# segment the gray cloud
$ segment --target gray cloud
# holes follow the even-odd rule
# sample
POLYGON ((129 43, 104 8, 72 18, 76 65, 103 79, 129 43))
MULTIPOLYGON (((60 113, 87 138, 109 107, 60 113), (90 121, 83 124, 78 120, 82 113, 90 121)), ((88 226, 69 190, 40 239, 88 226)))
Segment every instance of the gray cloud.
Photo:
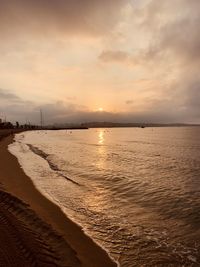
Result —
POLYGON ((72 0, 68 1, 62 0, 42 0, 38 1, 32 0, 13 0, 15 1, 0 0, 0 26, 1 34, 7 35, 23 33, 41 33, 44 35, 54 32, 61 32, 65 34, 75 34, 79 33, 98 34, 103 34, 111 29, 119 20, 121 10, 128 1, 126 0, 101 0, 103 1, 95 0, 72 0))
POLYGON ((163 1, 152 0, 136 14, 140 19, 140 29, 147 33, 151 33, 148 47, 138 53, 137 60, 138 64, 157 74, 165 85, 163 88, 158 88, 158 91, 162 91, 163 98, 158 100, 151 100, 152 104, 148 106, 161 114, 168 114, 176 120, 196 122, 200 124, 200 78, 199 74, 200 64, 200 38, 198 30, 200 23, 200 1, 196 0, 189 1, 185 0, 163 1))
POLYGON ((126 103, 128 105, 133 104, 135 102, 132 100, 127 100, 126 103))
MULTIPOLYGON (((187 122, 192 121, 187 109, 180 112, 174 104, 173 102, 164 100, 162 101, 152 101, 152 109, 150 104, 148 109, 138 112, 135 111, 131 112, 93 112, 89 111, 83 106, 79 106, 73 103, 68 102, 68 103, 60 101, 53 103, 49 103, 41 105, 31 102, 22 99, 18 97, 11 93, 8 93, 7 100, 10 100, 5 102, 5 99, 0 98, 0 117, 4 118, 5 117, 9 120, 13 122, 18 121, 22 123, 30 122, 36 124, 40 124, 40 108, 43 112, 44 120, 45 124, 62 123, 78 123, 95 121, 130 122, 151 122, 158 123, 183 122, 187 122), (176 112, 176 116, 174 115, 176 112)), ((198 106, 198 101, 194 104, 194 99, 190 99, 190 104, 198 106)), ((6 95, 6 90, 1 89, 2 95, 6 95)), ((193 117, 199 114, 197 110, 197 114, 192 114, 193 117)))
POLYGON ((99 59, 105 62, 121 62, 119 63, 127 61, 129 58, 129 54, 127 52, 118 50, 116 51, 110 50, 106 50, 108 51, 102 51, 100 55, 99 54, 99 59))
POLYGON ((11 91, 10 90, 0 89, 0 118, 6 118, 11 121, 14 122, 17 120, 18 120, 24 123, 26 119, 26 115, 30 113, 34 113, 34 109, 35 105, 33 102, 24 100, 11 91))
POLYGON ((199 55, 200 47, 200 38, 198 32, 198 26, 200 22, 200 2, 197 0, 191 0, 190 2, 186 0, 174 0, 173 3, 169 1, 161 1, 151 0, 149 4, 146 7, 146 12, 144 12, 145 16, 143 20, 143 26, 145 25, 147 29, 152 31, 152 35, 153 39, 150 44, 150 47, 146 53, 150 58, 156 56, 154 55, 160 54, 164 56, 168 56, 172 54, 175 56, 174 61, 178 59, 182 61, 186 59, 189 61, 196 60, 199 55), (167 17, 167 19, 163 19, 163 17, 167 17), (177 17, 177 11, 179 15, 177 17))
POLYGON ((0 88, 0 101, 3 100, 20 101, 19 100, 21 99, 16 95, 14 94, 9 92, 9 91, 4 90, 0 88))
MULTIPOLYGON (((139 113, 133 112, 124 114, 87 112, 72 103, 73 99, 67 99, 68 104, 60 103, 50 104, 42 106, 47 122, 87 121, 96 120, 170 122, 200 122, 200 78, 199 74, 200 64, 200 36, 198 30, 200 23, 200 0, 185 0, 163 1, 151 0, 150 3, 142 7, 135 16, 139 17, 141 23, 137 26, 146 33, 150 33, 148 44, 148 48, 138 52, 138 55, 134 54, 134 58, 123 50, 105 50, 100 54, 99 59, 105 62, 117 63, 136 62, 149 70, 150 73, 158 73, 156 78, 167 85, 154 90, 162 91, 162 96, 158 99, 149 99, 148 108, 139 113)), ((43 33, 50 31, 58 31, 69 33, 103 34, 116 25, 119 20, 120 11, 126 1, 114 0, 93 1, 91 0, 64 1, 58 0, 41 1, 19 0, 14 1, 0 0, 0 28, 1 34, 10 34, 17 30, 17 32, 24 32, 33 31, 43 33)), ((38 112, 39 108, 35 103, 29 104, 11 93, 0 90, 1 109, 3 109, 9 114, 10 118, 21 118, 22 121, 26 112, 33 121, 37 122, 39 117, 38 112)), ((130 99, 125 103, 132 104, 130 99)))

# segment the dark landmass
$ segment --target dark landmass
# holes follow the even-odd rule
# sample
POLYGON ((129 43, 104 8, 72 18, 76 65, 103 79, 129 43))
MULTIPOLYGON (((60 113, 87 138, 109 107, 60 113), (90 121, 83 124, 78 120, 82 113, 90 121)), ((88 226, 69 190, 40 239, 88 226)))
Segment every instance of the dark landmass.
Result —
POLYGON ((89 128, 106 128, 123 127, 137 127, 141 128, 150 127, 181 127, 196 126, 200 126, 199 124, 192 124, 174 123, 165 124, 159 123, 124 123, 106 122, 88 122, 86 123, 82 123, 81 126, 89 128))
POLYGON ((87 130, 88 128, 88 127, 77 125, 78 126, 70 127, 61 127, 63 126, 59 127, 50 127, 52 126, 49 127, 45 127, 41 129, 56 130, 87 130))
POLYGON ((21 131, 32 130, 86 130, 90 128, 106 128, 135 127, 139 128, 154 127, 196 127, 200 126, 200 124, 175 123, 170 123, 166 124, 160 123, 141 123, 137 122, 133 123, 109 122, 88 122, 76 124, 77 123, 64 123, 60 124, 58 123, 51 125, 34 125, 28 124, 20 125, 17 121, 15 126, 11 122, 3 123, 0 122, 0 139, 2 134, 2 136, 7 136, 7 133, 16 133, 21 131))

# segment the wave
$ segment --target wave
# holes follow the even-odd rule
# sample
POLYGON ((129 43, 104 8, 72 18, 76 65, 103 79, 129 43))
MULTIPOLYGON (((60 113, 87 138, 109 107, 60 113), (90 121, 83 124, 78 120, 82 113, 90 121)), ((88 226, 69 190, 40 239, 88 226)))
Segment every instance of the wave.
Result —
POLYGON ((76 184, 78 186, 82 186, 81 184, 77 182, 63 174, 57 165, 51 161, 49 157, 50 157, 50 155, 46 153, 37 147, 30 144, 27 144, 27 145, 31 151, 44 159, 45 159, 49 166, 51 170, 55 171, 58 175, 73 183, 74 184, 76 184))

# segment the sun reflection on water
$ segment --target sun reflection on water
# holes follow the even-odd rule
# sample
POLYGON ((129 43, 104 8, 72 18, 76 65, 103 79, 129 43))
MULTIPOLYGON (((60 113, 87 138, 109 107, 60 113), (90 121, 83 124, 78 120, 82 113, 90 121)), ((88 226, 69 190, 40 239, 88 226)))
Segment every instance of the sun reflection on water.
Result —
POLYGON ((104 134, 104 130, 100 130, 98 136, 98 144, 102 145, 104 143, 105 139, 104 134))
POLYGON ((101 128, 98 132, 98 138, 97 143, 98 141, 97 157, 98 160, 96 162, 96 167, 99 169, 103 170, 105 168, 106 160, 106 148, 104 144, 105 144, 105 131, 102 129, 101 128))

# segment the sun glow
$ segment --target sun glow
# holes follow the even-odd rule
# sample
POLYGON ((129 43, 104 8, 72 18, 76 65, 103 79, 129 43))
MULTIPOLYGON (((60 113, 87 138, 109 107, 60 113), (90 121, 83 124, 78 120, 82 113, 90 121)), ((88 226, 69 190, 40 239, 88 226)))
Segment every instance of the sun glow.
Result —
POLYGON ((97 109, 99 110, 97 111, 102 112, 103 110, 103 108, 101 107, 97 109))

